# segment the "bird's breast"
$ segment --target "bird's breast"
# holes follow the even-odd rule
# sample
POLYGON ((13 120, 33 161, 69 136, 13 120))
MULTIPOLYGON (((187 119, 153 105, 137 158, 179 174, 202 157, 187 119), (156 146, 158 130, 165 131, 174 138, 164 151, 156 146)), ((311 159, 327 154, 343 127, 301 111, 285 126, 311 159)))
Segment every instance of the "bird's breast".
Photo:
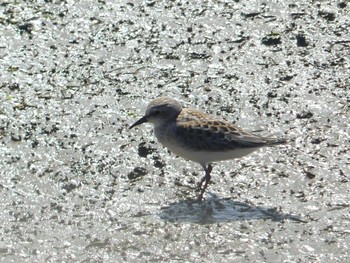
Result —
POLYGON ((155 127, 154 129, 154 133, 158 141, 172 152, 177 155, 187 159, 191 159, 192 152, 193 152, 190 148, 183 144, 183 142, 176 132, 176 127, 168 126, 161 126, 159 127, 155 127))

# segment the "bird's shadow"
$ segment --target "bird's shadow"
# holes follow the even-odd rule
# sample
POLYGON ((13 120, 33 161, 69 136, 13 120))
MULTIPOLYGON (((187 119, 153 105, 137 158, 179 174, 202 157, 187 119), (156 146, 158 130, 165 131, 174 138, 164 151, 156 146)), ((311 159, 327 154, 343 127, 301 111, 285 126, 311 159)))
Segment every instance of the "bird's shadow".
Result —
POLYGON ((281 221, 290 220, 301 223, 307 222, 303 220, 298 216, 286 213, 282 213, 275 208, 271 208, 249 204, 231 200, 230 198, 219 198, 212 194, 210 197, 200 203, 196 200, 186 200, 173 203, 161 208, 161 210, 158 215, 162 220, 173 222, 187 222, 201 224, 210 224, 214 223, 238 221, 253 220, 264 220, 281 221))

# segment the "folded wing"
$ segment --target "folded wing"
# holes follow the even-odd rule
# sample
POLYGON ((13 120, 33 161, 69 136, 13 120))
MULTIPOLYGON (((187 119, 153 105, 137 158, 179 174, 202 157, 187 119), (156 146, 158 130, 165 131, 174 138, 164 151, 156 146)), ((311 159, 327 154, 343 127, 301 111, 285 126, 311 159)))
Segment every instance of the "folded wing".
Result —
POLYGON ((199 151, 228 151, 240 148, 257 148, 277 144, 281 144, 287 142, 283 139, 278 139, 262 137, 248 133, 234 125, 225 121, 217 120, 208 120, 188 120, 182 123, 177 124, 177 132, 181 141, 184 146, 189 145, 196 145, 194 150, 199 151))

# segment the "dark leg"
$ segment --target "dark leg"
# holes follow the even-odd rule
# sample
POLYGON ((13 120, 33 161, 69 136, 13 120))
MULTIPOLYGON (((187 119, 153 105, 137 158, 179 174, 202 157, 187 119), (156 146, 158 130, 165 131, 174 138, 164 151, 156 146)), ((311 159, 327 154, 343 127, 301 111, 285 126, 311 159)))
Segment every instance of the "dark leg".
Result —
POLYGON ((203 166, 204 172, 205 170, 205 175, 198 184, 198 190, 201 190, 202 188, 203 183, 206 181, 207 181, 206 184, 208 184, 210 180, 211 177, 210 174, 212 170, 212 166, 209 164, 207 167, 203 166), (208 178, 209 176, 209 180, 208 178))
POLYGON ((199 184, 200 193, 197 200, 202 201, 204 192, 205 192, 206 188, 207 188, 211 178, 212 165, 211 167, 210 163, 207 167, 204 167, 205 172, 205 176, 202 178, 200 183, 199 184), (204 185, 202 188, 202 184, 204 183, 204 185))

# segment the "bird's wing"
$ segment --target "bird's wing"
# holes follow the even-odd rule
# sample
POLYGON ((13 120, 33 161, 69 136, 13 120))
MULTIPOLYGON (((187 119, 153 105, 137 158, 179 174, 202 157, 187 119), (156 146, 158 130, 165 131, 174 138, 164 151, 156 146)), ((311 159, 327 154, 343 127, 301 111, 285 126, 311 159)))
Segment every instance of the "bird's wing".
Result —
POLYGON ((193 120, 187 119, 182 122, 178 122, 176 132, 184 146, 189 145, 197 151, 223 151, 233 150, 239 148, 255 148, 269 145, 269 141, 265 138, 248 133, 228 122, 214 119, 207 120, 204 118, 199 120, 194 118, 193 120))

